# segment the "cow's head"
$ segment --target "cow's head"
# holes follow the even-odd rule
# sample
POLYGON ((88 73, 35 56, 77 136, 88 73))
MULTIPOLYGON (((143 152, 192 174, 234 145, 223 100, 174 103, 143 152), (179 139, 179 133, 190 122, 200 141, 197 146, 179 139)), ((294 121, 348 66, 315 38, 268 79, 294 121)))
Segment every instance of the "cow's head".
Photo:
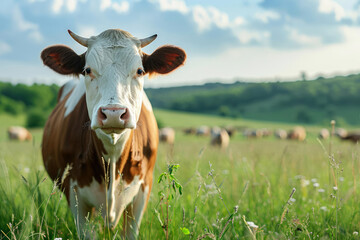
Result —
POLYGON ((43 50, 41 57, 44 63, 56 72, 66 75, 83 75, 86 88, 86 99, 89 116, 91 123, 91 128, 99 134, 120 134, 127 129, 135 128, 139 117, 142 103, 144 75, 149 74, 166 74, 172 71, 184 63, 186 56, 185 52, 180 48, 172 46, 162 46, 150 55, 145 54, 141 49, 155 40, 156 35, 143 39, 137 39, 127 32, 120 30, 111 29, 105 31, 97 36, 89 38, 83 38, 69 31, 70 35, 79 43, 87 48, 86 54, 78 55, 71 49, 65 46, 57 45, 49 47, 43 50))

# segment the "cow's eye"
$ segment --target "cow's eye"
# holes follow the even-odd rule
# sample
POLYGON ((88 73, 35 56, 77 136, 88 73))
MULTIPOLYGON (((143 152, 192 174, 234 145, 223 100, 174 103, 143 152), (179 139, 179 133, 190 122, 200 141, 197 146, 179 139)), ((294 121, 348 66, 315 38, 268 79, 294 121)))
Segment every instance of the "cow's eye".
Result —
POLYGON ((89 67, 85 69, 86 76, 87 75, 91 74, 91 67, 90 69, 89 67))
POLYGON ((137 71, 137 74, 140 76, 145 74, 143 73, 145 73, 143 69, 139 68, 137 71))

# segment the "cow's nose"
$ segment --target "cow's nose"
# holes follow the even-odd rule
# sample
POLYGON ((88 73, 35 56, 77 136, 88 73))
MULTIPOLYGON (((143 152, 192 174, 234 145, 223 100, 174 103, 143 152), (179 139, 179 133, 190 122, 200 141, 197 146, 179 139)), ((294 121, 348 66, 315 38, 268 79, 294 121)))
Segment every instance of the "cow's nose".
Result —
POLYGON ((115 106, 108 106, 104 107, 100 107, 97 115, 98 121, 102 127, 107 128, 124 128, 126 123, 129 119, 130 117, 129 110, 126 108, 119 107, 115 106))

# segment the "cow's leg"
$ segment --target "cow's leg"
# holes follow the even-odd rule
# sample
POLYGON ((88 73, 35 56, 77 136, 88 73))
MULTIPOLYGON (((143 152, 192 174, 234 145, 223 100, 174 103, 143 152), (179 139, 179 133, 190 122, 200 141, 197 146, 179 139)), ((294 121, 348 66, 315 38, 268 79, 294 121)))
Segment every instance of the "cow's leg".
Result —
POLYGON ((141 221, 144 212, 150 195, 149 186, 141 186, 138 193, 134 198, 133 202, 128 205, 124 213, 124 217, 123 236, 127 239, 136 239, 138 235, 141 221))
POLYGON ((76 185, 75 186, 71 186, 70 191, 70 207, 73 214, 75 224, 76 224, 77 231, 79 239, 91 239, 93 238, 91 232, 90 234, 90 229, 88 229, 87 222, 87 217, 91 215, 92 209, 84 200, 78 193, 78 189, 76 185))

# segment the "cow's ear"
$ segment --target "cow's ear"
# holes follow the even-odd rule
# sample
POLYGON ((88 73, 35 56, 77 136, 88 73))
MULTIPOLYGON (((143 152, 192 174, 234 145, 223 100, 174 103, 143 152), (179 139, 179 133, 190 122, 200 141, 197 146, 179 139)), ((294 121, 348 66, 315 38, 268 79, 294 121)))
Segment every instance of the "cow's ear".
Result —
POLYGON ((85 53, 81 55, 77 55, 72 49, 66 46, 60 45, 55 45, 47 48, 43 50, 41 54, 41 58, 44 64, 56 72, 65 75, 76 75, 83 74, 84 64, 85 66, 85 53))
POLYGON ((145 72, 151 74, 157 73, 162 74, 167 74, 184 64, 186 58, 186 54, 184 50, 180 48, 173 46, 162 46, 153 52, 151 55, 143 54, 143 64, 145 72))

